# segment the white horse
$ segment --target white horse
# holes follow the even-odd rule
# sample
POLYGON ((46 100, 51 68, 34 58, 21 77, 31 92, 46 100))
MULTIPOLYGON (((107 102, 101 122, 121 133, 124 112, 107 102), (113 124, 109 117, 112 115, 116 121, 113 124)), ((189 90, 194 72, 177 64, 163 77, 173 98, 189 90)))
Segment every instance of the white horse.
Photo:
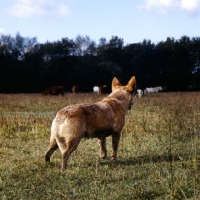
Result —
POLYGON ((136 95, 140 98, 142 97, 143 93, 144 92, 140 89, 137 89, 137 91, 136 95))
POLYGON ((144 92, 145 93, 157 93, 158 91, 162 91, 163 90, 161 86, 157 86, 159 87, 154 87, 146 88, 144 92))
POLYGON ((151 88, 151 92, 154 93, 156 93, 163 90, 161 86, 156 86, 158 87, 151 88))
POLYGON ((147 88, 144 90, 144 94, 149 93, 151 93, 151 88, 147 88))
POLYGON ((94 86, 93 89, 93 93, 95 93, 99 94, 99 87, 98 86, 94 86))

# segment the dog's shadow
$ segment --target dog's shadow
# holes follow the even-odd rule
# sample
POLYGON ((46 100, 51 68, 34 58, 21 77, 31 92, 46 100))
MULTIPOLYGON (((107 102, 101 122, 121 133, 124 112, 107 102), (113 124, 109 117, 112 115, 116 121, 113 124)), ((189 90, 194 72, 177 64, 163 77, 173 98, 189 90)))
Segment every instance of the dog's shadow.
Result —
POLYGON ((101 160, 99 164, 103 166, 106 165, 128 165, 141 165, 147 163, 165 163, 163 162, 170 163, 179 161, 182 159, 177 155, 158 155, 154 156, 144 156, 134 157, 130 157, 127 159, 123 160, 112 161, 111 163, 110 159, 104 160, 103 161, 101 160))

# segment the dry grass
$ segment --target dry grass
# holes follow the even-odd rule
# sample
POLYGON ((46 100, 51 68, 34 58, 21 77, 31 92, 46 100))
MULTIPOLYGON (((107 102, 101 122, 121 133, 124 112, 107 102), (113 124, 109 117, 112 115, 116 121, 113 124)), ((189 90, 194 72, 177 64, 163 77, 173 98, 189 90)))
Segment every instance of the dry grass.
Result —
MULTIPOLYGON (((101 160, 98 155, 98 146, 95 139, 87 140, 83 138, 77 150, 71 155, 66 172, 62 173, 60 169, 61 165, 61 155, 58 150, 52 157, 52 161, 49 165, 44 162, 44 154, 49 144, 50 128, 52 120, 58 110, 70 104, 79 103, 88 103, 100 100, 104 97, 92 94, 67 94, 63 97, 59 96, 42 96, 38 94, 22 94, 12 95, 0 94, 0 199, 7 199, 88 199, 188 199, 200 199, 200 93, 161 93, 154 95, 147 95, 143 98, 135 100, 135 104, 132 109, 127 115, 126 124, 123 130, 119 150, 119 160, 113 163, 110 158, 105 161, 101 160)), ((108 155, 111 155, 111 141, 108 137, 108 155)))

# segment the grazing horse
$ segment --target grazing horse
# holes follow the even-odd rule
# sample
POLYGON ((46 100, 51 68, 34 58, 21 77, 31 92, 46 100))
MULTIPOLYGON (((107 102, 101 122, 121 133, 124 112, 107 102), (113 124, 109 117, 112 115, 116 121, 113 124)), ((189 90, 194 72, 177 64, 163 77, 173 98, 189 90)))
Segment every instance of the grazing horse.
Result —
POLYGON ((43 93, 43 95, 57 95, 62 94, 60 95, 64 96, 64 87, 62 86, 50 86, 52 87, 47 87, 43 93))
POLYGON ((151 88, 153 93, 156 93, 163 90, 161 86, 156 87, 152 88, 151 88))
POLYGON ((77 93, 78 91, 78 85, 77 87, 76 85, 72 87, 72 93, 77 93))
POLYGON ((106 92, 107 87, 108 86, 104 85, 100 87, 99 90, 99 94, 105 94, 106 92))
POLYGON ((143 93, 144 92, 140 89, 137 89, 136 95, 140 98, 142 97, 143 93))
POLYGON ((151 88, 147 88, 144 90, 144 94, 149 93, 151 93, 151 88))
POLYGON ((154 87, 146 88, 144 92, 145 93, 157 93, 158 91, 162 91, 162 87, 160 86, 156 87, 154 87))
POLYGON ((93 93, 95 93, 99 94, 99 87, 98 86, 94 86, 93 89, 93 93))

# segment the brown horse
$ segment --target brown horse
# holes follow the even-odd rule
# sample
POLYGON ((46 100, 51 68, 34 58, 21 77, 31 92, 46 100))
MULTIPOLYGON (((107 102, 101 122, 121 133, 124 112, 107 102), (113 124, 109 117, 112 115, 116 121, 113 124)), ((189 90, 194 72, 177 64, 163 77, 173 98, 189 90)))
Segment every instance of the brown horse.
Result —
POLYGON ((64 96, 64 87, 62 86, 49 86, 51 87, 47 87, 43 93, 43 95, 57 95, 62 94, 60 95, 64 96))
POLYGON ((76 85, 72 87, 72 93, 77 93, 78 91, 78 85, 77 87, 76 85))
POLYGON ((105 94, 106 92, 107 87, 108 86, 104 85, 100 87, 99 90, 99 94, 105 94))

